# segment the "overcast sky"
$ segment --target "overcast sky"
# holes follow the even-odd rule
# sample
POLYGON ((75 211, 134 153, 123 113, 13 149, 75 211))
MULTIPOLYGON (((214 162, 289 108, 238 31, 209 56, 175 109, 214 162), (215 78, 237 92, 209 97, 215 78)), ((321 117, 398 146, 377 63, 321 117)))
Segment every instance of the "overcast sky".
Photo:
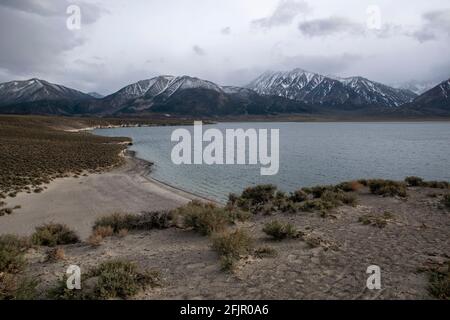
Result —
POLYGON ((284 70, 300 68, 328 75, 350 76, 359 75, 388 84, 418 80, 435 82, 450 78, 450 1, 446 0, 320 0, 308 1, 286 0, 90 0, 79 1, 59 0, 0 0, 0 82, 37 77, 85 91, 96 91, 103 94, 111 93, 130 83, 162 74, 195 76, 225 85, 245 85, 265 70, 284 70), (66 11, 69 4, 77 4, 81 10, 81 30, 69 30, 65 24, 69 16, 66 11))

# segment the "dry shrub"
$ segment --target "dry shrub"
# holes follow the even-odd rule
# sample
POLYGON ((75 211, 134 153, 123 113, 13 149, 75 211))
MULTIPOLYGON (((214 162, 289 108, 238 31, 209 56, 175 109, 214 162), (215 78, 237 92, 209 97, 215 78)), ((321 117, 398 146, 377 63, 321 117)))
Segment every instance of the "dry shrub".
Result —
POLYGON ((302 202, 308 200, 308 194, 303 190, 296 190, 298 191, 293 192, 290 197, 289 199, 293 202, 302 202))
POLYGON ((191 228, 195 231, 203 235, 209 235, 213 233, 224 231, 228 225, 232 224, 236 220, 243 218, 237 211, 219 207, 210 203, 205 203, 197 201, 193 201, 186 206, 176 209, 174 214, 178 215, 183 218, 183 220, 185 227, 191 228))
POLYGON ((364 185, 358 181, 347 181, 349 182, 344 182, 337 185, 336 188, 345 192, 359 191, 360 189, 364 187, 364 185))
POLYGON ((99 226, 95 228, 93 232, 93 235, 98 236, 102 237, 100 238, 105 238, 110 237, 114 235, 114 229, 110 226, 99 226))
POLYGON ((288 223, 284 224, 276 220, 273 221, 268 223, 264 225, 263 232, 265 233, 274 239, 277 240, 289 239, 298 238, 300 234, 294 226, 288 223))
POLYGON ((92 236, 91 234, 87 240, 87 243, 95 247, 100 246, 104 238, 100 235, 92 234, 92 236))
POLYGON ((0 273, 0 300, 33 300, 37 298, 37 290, 36 292, 37 281, 22 277, 13 274, 7 273, 0 273))
POLYGON ((394 215, 392 213, 385 211, 382 215, 376 214, 368 214, 364 215, 359 218, 359 222, 360 222, 365 225, 368 225, 380 228, 383 228, 387 226, 388 222, 392 221, 394 219, 394 215))
POLYGON ((25 238, 21 238, 13 235, 0 235, 0 273, 18 273, 22 271, 25 267, 26 263, 24 256, 25 252, 31 247, 29 240, 25 238))
POLYGON ((104 228, 111 229, 114 233, 118 233, 122 229, 130 229, 132 224, 135 220, 135 216, 131 214, 126 214, 114 213, 114 214, 107 216, 102 217, 96 220, 93 228, 95 230, 99 228, 104 228))
POLYGON ((52 247, 59 245, 73 244, 79 242, 79 238, 75 232, 70 229, 65 225, 61 224, 49 223, 36 228, 36 230, 32 236, 32 240, 33 244, 38 245, 52 247))
POLYGON ((257 258, 261 259, 266 258, 272 258, 276 256, 277 256, 277 252, 274 248, 266 246, 265 246, 263 247, 262 247, 255 249, 254 254, 257 258))
POLYGON ((424 182, 424 180, 422 178, 414 176, 410 176, 405 178, 405 182, 409 185, 408 186, 414 187, 423 186, 424 182))
POLYGON ((213 248, 220 256, 223 269, 228 270, 232 270, 236 262, 240 260, 241 256, 245 254, 248 254, 251 248, 253 242, 252 238, 243 230, 239 229, 234 231, 214 235, 213 240, 213 248))
POLYGON ((443 267, 439 268, 434 268, 428 271, 428 277, 429 283, 428 290, 430 294, 434 297, 438 299, 445 300, 450 300, 450 260, 448 260, 443 267))
POLYGON ((63 260, 65 260, 65 252, 63 248, 52 248, 54 249, 50 249, 47 253, 47 261, 50 262, 55 262, 63 260))
POLYGON ((159 286, 161 281, 159 273, 154 271, 141 271, 134 262, 123 260, 114 260, 101 263, 98 267, 92 269, 82 278, 82 290, 68 290, 66 284, 66 279, 65 277, 58 282, 57 286, 49 292, 49 298, 60 300, 103 300, 120 298, 125 299, 131 298, 140 291, 150 287, 154 287, 159 286))
POLYGON ((172 212, 166 211, 159 212, 145 212, 141 214, 123 214, 117 213, 107 216, 100 218, 95 222, 94 226, 94 230, 100 227, 108 228, 112 228, 114 234, 118 234, 122 230, 141 230, 164 229, 172 227, 174 225, 172 212))
POLYGON ((406 187, 406 183, 394 181, 390 180, 376 179, 369 181, 369 187, 372 194, 387 196, 394 196, 407 197, 406 187))

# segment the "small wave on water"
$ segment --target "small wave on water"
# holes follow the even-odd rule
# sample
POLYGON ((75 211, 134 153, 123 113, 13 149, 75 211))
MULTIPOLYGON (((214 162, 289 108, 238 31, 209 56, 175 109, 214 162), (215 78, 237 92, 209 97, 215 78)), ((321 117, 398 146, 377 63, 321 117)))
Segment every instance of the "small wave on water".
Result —
POLYGON ((192 131, 192 127, 152 127, 101 129, 95 130, 96 134, 107 136, 127 136, 133 139, 131 150, 136 152, 137 157, 155 163, 151 176, 157 180, 187 191, 222 202, 226 201, 229 192, 240 193, 246 187, 259 184, 274 184, 284 191, 293 191, 302 187, 323 184, 332 184, 348 180, 363 178, 376 178, 403 179, 407 176, 415 175, 431 180, 450 180, 450 123, 443 122, 387 123, 345 123, 341 122, 323 123, 287 123, 266 122, 262 123, 221 123, 213 125, 205 125, 203 129, 216 128, 223 132, 227 129, 280 129, 280 170, 276 176, 260 176, 260 165, 174 165, 171 160, 171 152, 176 143, 171 141, 171 133, 178 128, 185 128, 192 131))

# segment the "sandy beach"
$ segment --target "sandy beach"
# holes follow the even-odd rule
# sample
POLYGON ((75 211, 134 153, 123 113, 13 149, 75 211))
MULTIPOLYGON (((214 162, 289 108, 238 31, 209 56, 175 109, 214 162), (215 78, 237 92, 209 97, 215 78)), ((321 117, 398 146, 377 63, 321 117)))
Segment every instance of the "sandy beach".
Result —
POLYGON ((169 210, 185 204, 198 197, 163 184, 150 178, 151 164, 136 158, 129 152, 125 157, 125 165, 107 172, 85 176, 56 179, 48 185, 42 193, 36 194, 19 193, 15 198, 9 198, 5 200, 9 207, 21 206, 20 210, 16 209, 12 215, 2 217, 0 228, 0 234, 30 235, 36 226, 51 222, 66 224, 76 231, 82 238, 88 237, 92 230, 92 225, 97 218, 114 213, 137 213, 149 211, 169 210))

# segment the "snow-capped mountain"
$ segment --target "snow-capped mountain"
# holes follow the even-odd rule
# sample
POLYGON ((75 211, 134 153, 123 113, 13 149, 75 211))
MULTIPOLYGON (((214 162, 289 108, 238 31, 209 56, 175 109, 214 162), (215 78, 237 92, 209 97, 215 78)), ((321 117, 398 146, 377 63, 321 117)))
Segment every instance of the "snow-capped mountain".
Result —
POLYGON ((43 101, 72 100, 70 101, 92 99, 92 97, 82 92, 59 85, 53 84, 43 80, 37 79, 31 79, 24 81, 13 81, 0 84, 0 105, 7 105, 43 101))
POLYGON ((101 99, 105 96, 96 92, 89 92, 88 95, 94 98, 99 99, 101 99))
POLYGON ((413 92, 418 95, 420 95, 433 88, 438 84, 438 82, 426 81, 422 81, 412 80, 412 81, 401 83, 397 83, 393 85, 391 85, 395 88, 408 90, 413 92))
POLYGON ((170 97, 178 92, 189 89, 200 89, 213 90, 220 93, 222 90, 219 86, 209 81, 187 76, 182 76, 178 77, 167 75, 160 76, 134 83, 123 88, 117 92, 103 99, 108 105, 109 112, 113 111, 116 112, 122 108, 131 107, 139 109, 148 109, 153 105, 153 101, 157 96, 159 100, 171 98, 170 97))
POLYGON ((436 106, 444 107, 450 110, 450 79, 441 83, 435 87, 429 90, 420 96, 415 99, 413 103, 417 105, 421 105, 436 106))
POLYGON ((254 90, 260 94, 281 96, 310 104, 331 106, 340 105, 396 107, 411 101, 417 96, 408 90, 396 89, 361 77, 339 78, 333 78, 299 69, 294 70, 285 72, 266 72, 249 84, 247 87, 254 90))
POLYGON ((362 77, 351 77, 349 78, 337 79, 340 81, 348 88, 352 89, 358 95, 357 104, 369 104, 387 106, 393 106, 397 107, 413 100, 417 95, 408 90, 393 88, 383 84, 366 79, 362 77))
POLYGON ((131 84, 104 98, 95 98, 76 90, 37 79, 32 79, 25 81, 14 81, 0 84, 0 113, 20 114, 71 115, 95 115, 99 116, 122 115, 143 115, 157 113, 191 116, 254 115, 298 114, 345 115, 367 115, 450 116, 450 80, 445 81, 408 103, 402 103, 416 97, 412 92, 394 88, 360 77, 342 78, 330 77, 297 69, 289 72, 267 72, 251 83, 248 87, 220 86, 210 81, 188 76, 175 76, 163 75, 131 84))
POLYGON ((180 77, 164 75, 132 84, 101 100, 92 104, 89 109, 94 112, 105 114, 122 114, 155 112, 194 115, 243 114, 258 114, 284 112, 288 109, 292 112, 309 112, 303 103, 280 97, 267 96, 261 95, 250 89, 237 87, 222 87, 210 81, 188 76, 180 76, 180 77))
POLYGON ((418 97, 412 102, 403 106, 399 109, 399 113, 406 115, 419 117, 426 116, 439 117, 443 116, 448 117, 450 116, 450 79, 442 82, 433 88, 427 91, 418 97))

